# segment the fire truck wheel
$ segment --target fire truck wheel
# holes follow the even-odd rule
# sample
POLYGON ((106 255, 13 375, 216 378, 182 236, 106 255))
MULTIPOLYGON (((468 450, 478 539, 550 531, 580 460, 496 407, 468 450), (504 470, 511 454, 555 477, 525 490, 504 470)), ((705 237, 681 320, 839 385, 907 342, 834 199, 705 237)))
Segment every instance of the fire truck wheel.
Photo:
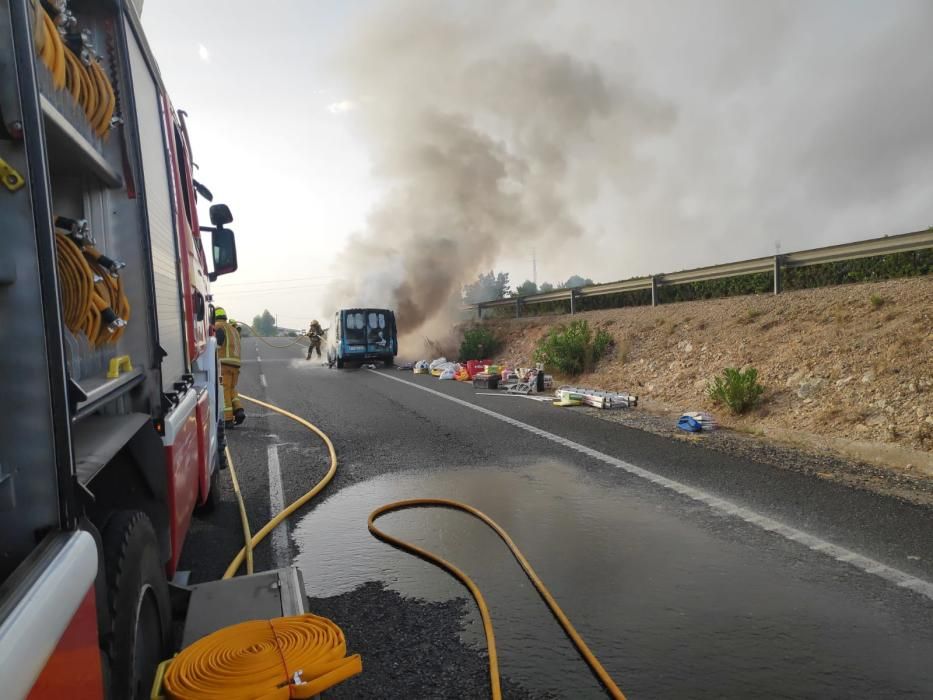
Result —
POLYGON ((112 627, 108 652, 111 674, 111 697, 144 700, 149 697, 156 666, 170 654, 171 610, 167 583, 159 560, 157 540, 150 521, 144 513, 136 511, 120 511, 112 516, 103 533, 104 551, 112 627))
POLYGON ((211 474, 208 496, 204 503, 197 505, 196 512, 199 516, 212 513, 215 509, 220 499, 220 464, 218 463, 211 474))

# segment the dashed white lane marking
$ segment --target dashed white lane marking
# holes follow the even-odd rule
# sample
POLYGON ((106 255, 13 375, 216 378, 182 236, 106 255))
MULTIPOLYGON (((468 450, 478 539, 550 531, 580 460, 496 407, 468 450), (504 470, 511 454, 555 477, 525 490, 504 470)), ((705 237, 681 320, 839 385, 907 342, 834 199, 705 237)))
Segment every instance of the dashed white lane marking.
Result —
POLYGON ((267 386, 267 382, 264 374, 260 372, 259 377, 259 379, 262 386, 262 387, 266 388, 267 386))
POLYGON ((933 601, 933 583, 929 582, 803 531, 704 491, 681 483, 518 420, 446 394, 388 374, 371 370, 377 376, 404 384, 458 404, 534 434, 644 479, 652 483, 705 504, 714 510, 739 519, 850 565, 866 573, 877 576, 900 587, 911 590, 933 601))
MULTIPOLYGON (((270 509, 270 513, 273 517, 284 509, 284 492, 282 483, 277 443, 272 443, 267 447, 270 509)), ((272 531, 272 548, 276 568, 281 568, 288 565, 289 561, 288 536, 288 521, 284 521, 272 531)))

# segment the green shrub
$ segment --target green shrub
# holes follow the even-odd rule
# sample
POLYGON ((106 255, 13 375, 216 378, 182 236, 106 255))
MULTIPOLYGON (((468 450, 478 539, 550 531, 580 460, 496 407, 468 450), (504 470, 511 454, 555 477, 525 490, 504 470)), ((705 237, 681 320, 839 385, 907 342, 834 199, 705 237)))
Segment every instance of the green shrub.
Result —
POLYGON ((464 331, 463 338, 459 350, 459 362, 465 362, 469 360, 494 359, 495 355, 501 350, 502 342, 490 329, 482 327, 473 327, 464 331))
POLYGON ((877 309, 881 307, 885 303, 885 299, 881 296, 876 294, 871 294, 869 299, 873 309, 877 309))
POLYGON ((604 329, 597 330, 595 335, 586 320, 579 320, 566 324, 562 324, 552 329, 545 337, 540 340, 534 354, 535 361, 544 364, 546 368, 568 376, 575 376, 591 369, 595 363, 608 352, 613 343, 612 336, 604 329))
POLYGON ((707 384, 707 391, 710 398, 716 403, 728 407, 733 414, 740 414, 745 412, 755 405, 759 400, 764 391, 763 386, 757 382, 758 374, 756 369, 750 368, 744 371, 734 368, 725 368, 720 376, 716 377, 707 384))

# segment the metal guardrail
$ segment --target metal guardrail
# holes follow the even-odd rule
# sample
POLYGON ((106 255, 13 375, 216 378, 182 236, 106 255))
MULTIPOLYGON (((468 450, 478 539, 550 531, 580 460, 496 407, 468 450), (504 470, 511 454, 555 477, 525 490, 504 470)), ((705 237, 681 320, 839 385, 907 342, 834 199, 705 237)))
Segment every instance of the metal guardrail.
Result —
POLYGON ((830 263, 933 248, 933 228, 925 230, 783 254, 658 275, 639 277, 615 282, 558 290, 467 305, 467 309, 475 310, 481 319, 483 309, 503 307, 515 307, 517 315, 523 305, 569 300, 573 314, 575 299, 600 296, 639 290, 652 290, 652 306, 659 303, 657 291, 660 286, 682 284, 769 272, 773 274, 775 295, 781 291, 781 274, 783 269, 830 263))

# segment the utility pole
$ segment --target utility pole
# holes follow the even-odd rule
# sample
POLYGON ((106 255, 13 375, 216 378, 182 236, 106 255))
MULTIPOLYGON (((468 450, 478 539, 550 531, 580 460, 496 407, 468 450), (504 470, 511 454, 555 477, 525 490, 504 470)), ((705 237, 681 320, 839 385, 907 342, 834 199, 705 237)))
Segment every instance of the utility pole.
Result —
POLYGON ((533 279, 533 283, 537 289, 537 283, 536 260, 536 251, 534 247, 533 250, 533 279))

